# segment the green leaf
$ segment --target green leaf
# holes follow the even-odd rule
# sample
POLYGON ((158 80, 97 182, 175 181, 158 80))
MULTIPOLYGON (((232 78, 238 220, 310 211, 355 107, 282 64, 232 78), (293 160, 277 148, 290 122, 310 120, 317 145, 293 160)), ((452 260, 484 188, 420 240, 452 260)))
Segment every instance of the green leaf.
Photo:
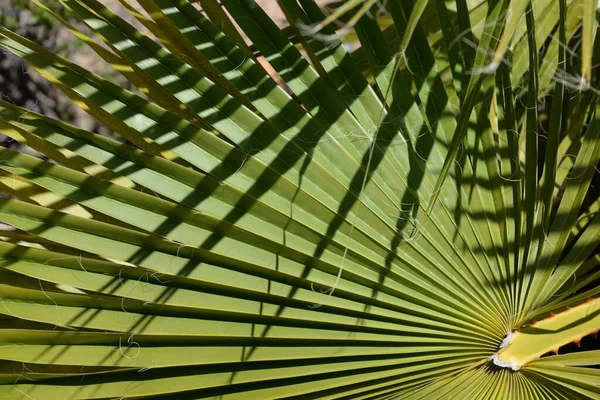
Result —
POLYGON ((600 131, 597 80, 592 71, 600 56, 591 1, 457 0, 375 2, 342 1, 325 8, 313 0, 278 0, 289 26, 277 25, 259 3, 249 0, 123 0, 113 6, 96 0, 61 0, 62 10, 40 1, 38 6, 107 64, 96 74, 7 29, 0 27, 0 47, 24 60, 79 107, 119 135, 107 138, 0 99, 0 133, 36 151, 33 156, 5 147, 0 152, 0 265, 0 398, 5 399, 376 399, 598 399, 598 350, 534 358, 593 331, 598 327, 600 199, 595 189, 600 155, 600 131), (107 77, 119 72, 128 83, 120 86, 107 77))

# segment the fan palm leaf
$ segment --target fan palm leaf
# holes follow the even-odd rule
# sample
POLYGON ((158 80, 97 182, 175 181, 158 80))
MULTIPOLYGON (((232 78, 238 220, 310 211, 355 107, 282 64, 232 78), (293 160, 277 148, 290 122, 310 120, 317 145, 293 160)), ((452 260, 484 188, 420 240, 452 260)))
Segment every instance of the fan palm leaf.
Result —
POLYGON ((389 1, 387 13, 375 19, 376 3, 351 1, 328 15, 312 0, 279 0, 290 26, 282 30, 251 0, 199 1, 205 12, 189 0, 120 0, 129 22, 97 0, 61 0, 66 10, 88 27, 89 33, 52 14, 133 85, 127 89, 0 27, 0 47, 19 56, 88 113, 118 134, 121 140, 106 138, 0 100, 0 131, 45 156, 36 157, 6 149, 0 150, 0 190, 9 195, 0 199, 0 219, 17 230, 2 232, 0 300, 0 393, 3 399, 314 398, 379 399, 599 399, 598 350, 538 358, 548 352, 600 328, 599 263, 600 200, 592 182, 600 159, 600 110, 595 69, 599 61, 596 3, 587 0, 389 1), (343 43, 353 37, 360 41, 361 48, 351 53, 343 43), (347 24, 341 33, 331 24, 340 18, 347 24))

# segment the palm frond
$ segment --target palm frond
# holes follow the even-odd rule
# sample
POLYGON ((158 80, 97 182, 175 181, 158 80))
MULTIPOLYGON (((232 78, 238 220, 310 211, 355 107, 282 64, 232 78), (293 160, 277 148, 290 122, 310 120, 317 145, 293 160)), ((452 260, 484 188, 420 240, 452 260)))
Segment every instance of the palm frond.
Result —
MULTIPOLYGON (((598 192, 593 189, 600 161, 600 104, 598 103, 598 76, 591 71, 600 59, 598 32, 590 0, 389 1, 386 15, 378 19, 375 2, 350 1, 329 15, 312 0, 279 0, 290 26, 282 30, 251 0, 121 0, 121 14, 96 0, 61 0, 66 10, 79 20, 67 20, 39 4, 132 84, 125 88, 1 27, 0 47, 21 57, 76 104, 119 135, 120 141, 95 134, 0 100, 0 132, 31 147, 45 158, 0 149, 0 220, 16 229, 2 233, 0 242, 0 396, 4 399, 599 399, 598 350, 538 358, 545 346, 529 347, 520 340, 536 340, 534 321, 599 296, 598 239, 600 227, 598 192), (533 354, 515 371, 501 359, 512 334, 533 354), (148 30, 144 33, 121 16, 126 11, 148 30), (343 40, 359 40, 360 50, 349 51, 343 40), (336 31, 334 23, 343 17, 346 29, 336 31)), ((597 308, 582 317, 580 310, 541 325, 555 329, 542 339, 560 346, 600 326, 597 308)))

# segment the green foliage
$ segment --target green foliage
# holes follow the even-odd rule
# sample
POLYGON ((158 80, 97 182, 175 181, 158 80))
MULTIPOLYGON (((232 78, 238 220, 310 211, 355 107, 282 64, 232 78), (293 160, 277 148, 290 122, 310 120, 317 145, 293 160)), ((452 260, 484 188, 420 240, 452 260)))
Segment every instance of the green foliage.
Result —
MULTIPOLYGON (((36 6, 34 0, 12 0, 12 5, 15 10, 27 10, 31 12, 33 21, 36 25, 42 25, 50 28, 54 26, 57 22, 54 18, 40 7, 36 6)), ((66 16, 65 10, 58 0, 47 0, 43 3, 46 7, 54 12, 59 14, 64 17, 66 16)))
MULTIPOLYGON (((524 340, 536 341, 532 322, 599 296, 600 198, 595 190, 600 159, 600 112, 598 75, 592 68, 600 62, 596 4, 587 0, 390 1, 383 16, 377 2, 348 1, 328 17, 313 0, 279 0, 291 27, 282 30, 251 0, 154 0, 122 1, 120 14, 96 0, 61 0, 61 5, 90 28, 93 39, 41 1, 38 7, 62 23, 132 84, 135 92, 93 73, 6 29, 0 29, 0 47, 21 57, 83 109, 127 141, 115 141, 0 101, 0 131, 45 155, 45 160, 6 149, 0 151, 0 189, 9 196, 0 199, 0 220, 16 228, 2 233, 0 244, 0 395, 2 399, 277 399, 600 399, 599 350, 539 358, 524 340), (503 361, 501 352, 525 360, 516 372, 503 361), (339 38, 359 40, 361 48, 351 53, 339 38), (121 17, 126 9, 145 29, 144 33, 121 17), (342 18, 346 27, 337 33, 335 19, 342 18)), ((559 345, 600 325, 600 315, 590 307, 568 314, 569 336, 558 322, 540 324, 554 329, 540 333, 544 343, 559 345)))

